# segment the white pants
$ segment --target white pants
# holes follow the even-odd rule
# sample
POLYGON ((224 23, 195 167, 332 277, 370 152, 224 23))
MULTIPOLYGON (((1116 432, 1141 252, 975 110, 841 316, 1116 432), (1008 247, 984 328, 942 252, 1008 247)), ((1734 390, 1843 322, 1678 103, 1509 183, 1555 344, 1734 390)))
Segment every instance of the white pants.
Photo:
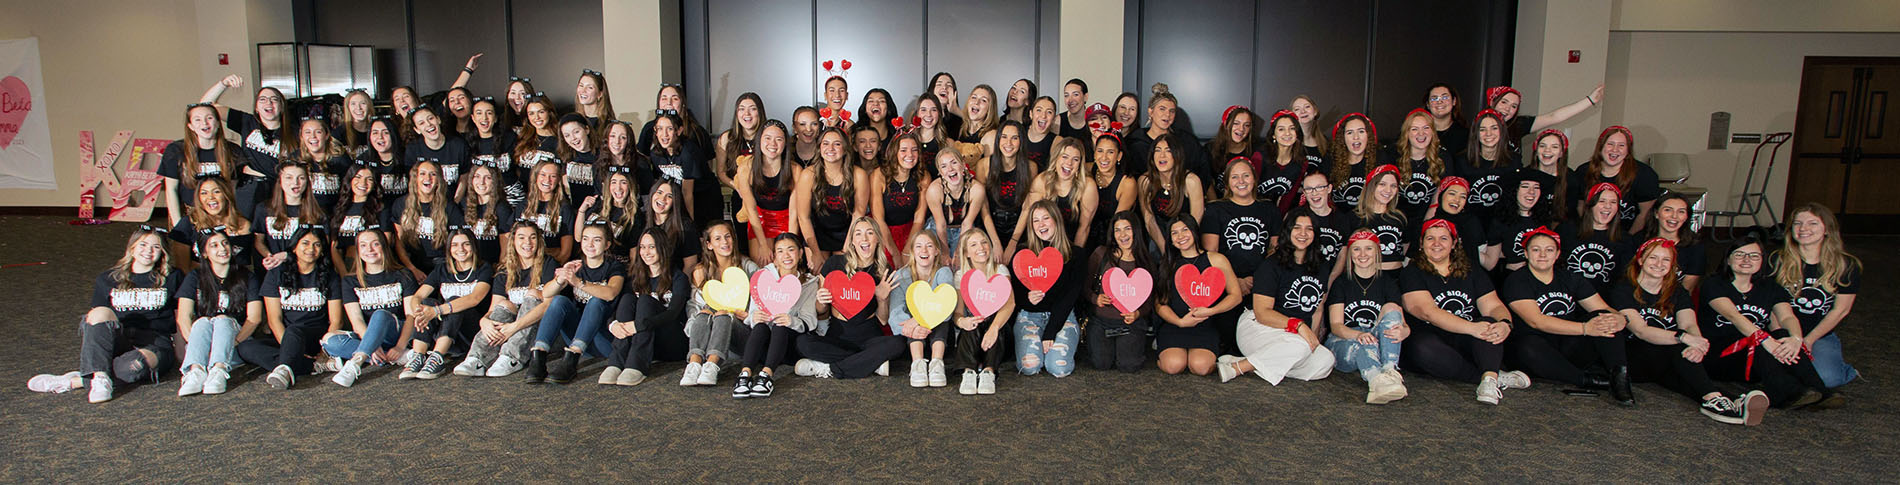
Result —
POLYGON ((1334 355, 1324 346, 1310 346, 1302 336, 1277 328, 1271 328, 1258 322, 1252 310, 1245 310, 1241 316, 1236 327, 1236 344, 1243 355, 1255 369, 1254 373, 1272 384, 1277 385, 1286 377, 1309 381, 1325 378, 1333 371, 1334 355))

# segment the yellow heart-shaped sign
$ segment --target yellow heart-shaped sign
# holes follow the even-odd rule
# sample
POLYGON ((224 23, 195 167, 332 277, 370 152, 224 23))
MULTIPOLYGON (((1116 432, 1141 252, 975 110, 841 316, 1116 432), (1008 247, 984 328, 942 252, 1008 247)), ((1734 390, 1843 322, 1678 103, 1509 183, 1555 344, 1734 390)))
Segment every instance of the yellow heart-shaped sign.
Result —
POLYGON ((704 299, 709 307, 716 311, 745 312, 749 299, 749 278, 743 269, 736 267, 729 267, 722 272, 720 278, 707 280, 701 290, 704 299))
POLYGON ((906 290, 906 306, 917 322, 925 327, 933 330, 949 318, 956 307, 958 296, 957 290, 949 284, 938 285, 933 289, 926 281, 914 281, 906 290))

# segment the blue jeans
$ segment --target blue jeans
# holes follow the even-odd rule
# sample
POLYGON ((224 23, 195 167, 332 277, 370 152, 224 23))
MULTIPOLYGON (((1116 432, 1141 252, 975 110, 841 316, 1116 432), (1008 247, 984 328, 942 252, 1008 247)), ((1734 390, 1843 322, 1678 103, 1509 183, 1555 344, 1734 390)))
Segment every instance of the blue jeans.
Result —
POLYGON ((212 365, 223 364, 228 368, 235 367, 239 363, 234 353, 236 334, 239 328, 238 322, 228 316, 221 315, 214 317, 201 317, 195 321, 189 334, 181 368, 181 373, 195 366, 208 368, 212 365))
POLYGON ((339 358, 348 359, 358 355, 368 355, 378 351, 395 347, 401 331, 402 320, 389 310, 380 309, 371 311, 368 319, 366 331, 361 337, 352 333, 337 335, 324 339, 322 346, 325 352, 339 358))
POLYGON ((1063 377, 1071 374, 1076 366, 1074 359, 1075 348, 1079 339, 1079 326, 1071 313, 1065 316, 1066 321, 1054 340, 1054 345, 1046 353, 1043 349, 1042 330, 1049 323, 1051 316, 1048 312, 1025 312, 1019 312, 1014 331, 1017 340, 1019 359, 1017 363, 1019 372, 1025 375, 1034 375, 1045 369, 1054 377, 1063 377))
MULTIPOLYGON (((946 239, 943 243, 948 247, 954 248, 958 246, 958 239, 960 236, 961 226, 961 221, 951 221, 948 226, 944 231, 946 239)), ((923 230, 935 232, 936 226, 934 220, 927 220, 923 225, 923 230)))
POLYGON ((550 300, 539 325, 533 350, 552 350, 556 341, 566 342, 568 346, 578 349, 584 354, 603 358, 612 345, 611 335, 599 332, 615 311, 614 301, 592 298, 583 306, 567 295, 558 295, 550 300))
POLYGON ((1814 367, 1825 385, 1830 388, 1838 387, 1852 381, 1858 377, 1858 371, 1844 361, 1841 343, 1837 333, 1831 333, 1815 341, 1810 347, 1814 367))
POLYGON ((1385 312, 1370 331, 1377 339, 1377 343, 1372 345, 1361 344, 1356 340, 1341 339, 1336 335, 1329 335, 1324 345, 1335 355, 1335 370, 1342 372, 1356 372, 1369 381, 1373 376, 1398 366, 1402 346, 1400 341, 1395 341, 1384 337, 1384 332, 1404 322, 1399 312, 1385 312))

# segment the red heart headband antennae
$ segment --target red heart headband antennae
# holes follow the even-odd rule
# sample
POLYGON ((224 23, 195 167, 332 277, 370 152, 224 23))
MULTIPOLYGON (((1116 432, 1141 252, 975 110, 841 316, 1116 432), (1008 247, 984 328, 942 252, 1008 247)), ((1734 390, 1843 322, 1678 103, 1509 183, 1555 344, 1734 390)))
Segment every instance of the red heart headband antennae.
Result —
POLYGON ((845 110, 841 109, 839 112, 839 116, 841 120, 849 122, 851 117, 851 113, 849 110, 845 110))
POLYGON ((837 61, 829 60, 825 60, 820 64, 826 73, 838 78, 842 78, 846 76, 853 65, 851 61, 847 60, 841 60, 837 61), (838 66, 842 68, 834 71, 834 66, 838 66))
POLYGON ((821 118, 827 118, 831 117, 832 113, 831 107, 820 107, 819 112, 821 118))

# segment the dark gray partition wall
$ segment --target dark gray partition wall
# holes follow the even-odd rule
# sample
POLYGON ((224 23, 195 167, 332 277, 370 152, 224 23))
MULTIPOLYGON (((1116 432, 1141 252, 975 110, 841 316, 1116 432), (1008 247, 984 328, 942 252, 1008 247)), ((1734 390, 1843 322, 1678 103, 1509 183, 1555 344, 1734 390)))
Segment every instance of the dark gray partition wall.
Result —
POLYGON ((847 76, 853 97, 848 104, 854 111, 863 93, 874 87, 885 88, 902 108, 909 108, 931 74, 942 70, 956 74, 960 97, 984 82, 1003 92, 1017 78, 1029 78, 1045 84, 1055 77, 1056 0, 686 0, 682 1, 684 84, 690 89, 689 102, 713 132, 730 127, 732 103, 740 93, 759 92, 770 117, 787 121, 796 106, 818 104, 826 75, 821 61, 850 59, 854 65, 847 76))
MULTIPOLYGON (((299 42, 375 45, 382 86, 412 85, 425 94, 448 89, 471 54, 484 53, 481 68, 468 85, 477 95, 502 97, 509 75, 529 77, 560 106, 571 105, 577 76, 582 68, 602 69, 604 60, 601 0, 294 0, 299 42)), ((629 99, 628 95, 651 96, 651 90, 627 85, 614 99, 629 99)), ((376 96, 386 100, 388 88, 376 96)))
MULTIPOLYGON (((1195 133, 1206 138, 1218 129, 1219 112, 1236 103, 1263 113, 1285 108, 1293 96, 1306 93, 1316 100, 1324 127, 1346 112, 1365 111, 1381 126, 1397 124, 1408 110, 1420 106, 1427 86, 1438 81, 1454 85, 1464 97, 1466 117, 1476 113, 1481 87, 1505 83, 1508 79, 1516 3, 1509 0, 1455 0, 1423 2, 1392 0, 1126 0, 1128 46, 1125 63, 1132 89, 1146 100, 1153 82, 1167 83, 1188 115, 1195 133)), ((1398 132, 1381 130, 1387 139, 1398 132)))

